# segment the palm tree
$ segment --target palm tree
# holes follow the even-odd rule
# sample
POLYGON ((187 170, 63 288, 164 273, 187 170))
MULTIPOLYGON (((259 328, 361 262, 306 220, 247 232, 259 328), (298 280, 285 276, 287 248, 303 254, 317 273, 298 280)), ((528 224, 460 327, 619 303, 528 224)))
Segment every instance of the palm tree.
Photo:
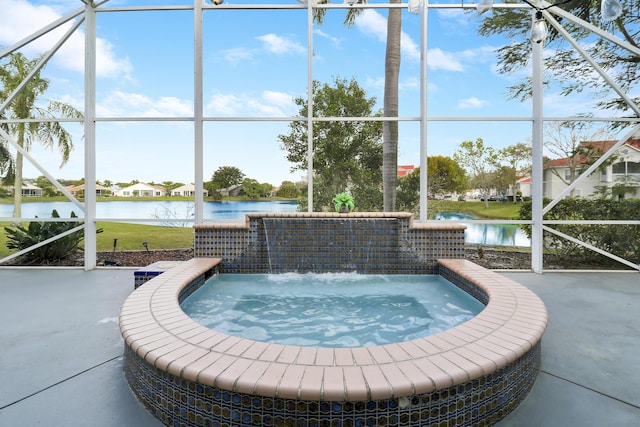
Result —
MULTIPOLYGON (((82 118, 82 113, 71 106, 57 101, 48 101, 45 109, 38 105, 41 97, 49 87, 49 81, 41 77, 39 70, 13 100, 4 112, 0 112, 9 120, 40 119, 52 119, 56 117, 54 113, 64 118, 82 118)), ((26 151, 30 150, 34 141, 38 141, 47 148, 57 148, 62 157, 61 167, 67 162, 73 147, 71 134, 57 121, 45 121, 39 122, 22 122, 8 123, 6 127, 7 133, 15 138, 16 143, 26 151)), ((8 56, 8 60, 0 69, 0 101, 6 100, 35 68, 41 58, 29 60, 20 53, 15 53, 8 56)), ((21 218, 23 154, 17 151, 15 161, 14 202, 13 218, 21 218)))
POLYGON ((9 150, 4 141, 0 141, 0 180, 4 183, 8 182, 13 179, 14 175, 14 164, 13 159, 9 150))
MULTIPOLYGON (((399 109, 399 75, 401 55, 401 39, 402 9, 394 8, 388 11, 385 65, 384 112, 384 117, 397 117, 399 109)), ((385 211, 395 211, 396 205, 397 171, 398 143, 398 121, 384 121, 383 126, 383 203, 385 211)), ((390 4, 400 4, 402 0, 390 0, 390 4)))
MULTIPOLYGON (((3 184, 7 184, 13 182, 15 170, 15 166, 12 155, 7 145, 6 141, 0 139, 0 180, 3 184)), ((0 123, 0 128, 6 132, 8 132, 8 127, 6 123, 0 123)), ((0 111, 0 120, 6 120, 5 115, 0 111)))
MULTIPOLYGON (((388 12, 385 63, 385 82, 383 108, 385 117, 398 117, 399 93, 398 85, 401 54, 401 42, 402 8, 391 8, 388 12)), ((384 211, 395 211, 396 207, 397 172, 398 136, 398 121, 383 121, 383 205, 384 211)), ((352 26, 356 17, 363 9, 354 8, 349 10, 344 22, 348 26, 352 26)), ((325 9, 315 9, 314 20, 322 25, 325 9)), ((402 0, 389 0, 389 4, 401 4, 402 0)), ((326 4, 331 0, 319 0, 318 4, 326 4)), ((356 4, 365 4, 368 0, 357 0, 356 4)))
MULTIPOLYGON (((0 139, 0 180, 4 184, 6 184, 13 181, 14 178, 15 166, 12 155, 7 145, 6 141, 0 139)), ((0 126, 5 132, 9 131, 6 123, 2 123, 0 126)), ((0 113, 0 119, 4 120, 5 119, 4 115, 0 113)))

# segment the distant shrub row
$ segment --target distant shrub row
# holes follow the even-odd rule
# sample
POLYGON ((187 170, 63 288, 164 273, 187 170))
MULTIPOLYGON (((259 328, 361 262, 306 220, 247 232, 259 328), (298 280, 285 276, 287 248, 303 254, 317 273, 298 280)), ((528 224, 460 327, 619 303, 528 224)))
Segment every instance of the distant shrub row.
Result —
MULTIPOLYGON (((574 225, 554 224, 548 227, 635 263, 640 263, 640 225, 574 225)), ((547 220, 640 220, 640 199, 624 199, 620 200, 602 199, 565 199, 556 204, 543 218, 547 220)), ((570 258, 577 263, 590 263, 594 265, 608 265, 617 264, 616 261, 604 257, 578 244, 549 232, 544 232, 544 247, 566 258, 570 258)), ((521 207, 519 213, 520 219, 531 219, 532 202, 526 202, 521 207)), ((531 226, 521 226, 527 235, 531 238, 531 226)), ((542 204, 546 205, 551 201, 546 198, 542 204)))

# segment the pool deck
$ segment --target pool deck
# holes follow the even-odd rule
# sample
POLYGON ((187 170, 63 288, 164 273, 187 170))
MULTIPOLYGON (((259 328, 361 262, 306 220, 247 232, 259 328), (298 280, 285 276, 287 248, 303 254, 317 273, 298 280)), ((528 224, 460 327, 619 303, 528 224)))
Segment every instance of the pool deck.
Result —
MULTIPOLYGON (((123 373, 123 343, 118 324, 118 317, 122 303, 133 290, 133 269, 105 269, 90 271, 62 269, 0 269, 0 370, 3 382, 0 391, 0 426, 52 425, 61 426, 161 426, 135 398, 129 388, 123 373)), ((544 301, 549 314, 549 322, 542 340, 542 369, 534 388, 524 402, 497 426, 603 426, 634 426, 640 424, 640 317, 636 314, 640 299, 640 275, 636 273, 547 273, 540 275, 524 272, 500 272, 504 276, 528 287, 544 301)))

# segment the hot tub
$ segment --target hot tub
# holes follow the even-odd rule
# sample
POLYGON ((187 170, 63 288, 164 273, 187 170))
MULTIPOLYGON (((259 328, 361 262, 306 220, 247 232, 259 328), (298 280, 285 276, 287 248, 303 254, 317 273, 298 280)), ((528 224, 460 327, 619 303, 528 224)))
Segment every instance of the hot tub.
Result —
POLYGON ((125 341, 125 374, 133 391, 145 406, 166 425, 207 426, 473 426, 492 425, 513 410, 524 398, 532 387, 540 368, 540 341, 547 322, 547 312, 541 300, 526 287, 463 259, 438 260, 436 272, 486 304, 486 308, 474 318, 452 329, 427 337, 395 344, 354 348, 317 348, 272 344, 239 338, 211 330, 195 322, 180 309, 179 302, 204 283, 221 263, 220 258, 197 258, 181 264, 142 285, 125 302, 120 313, 120 328, 125 341))

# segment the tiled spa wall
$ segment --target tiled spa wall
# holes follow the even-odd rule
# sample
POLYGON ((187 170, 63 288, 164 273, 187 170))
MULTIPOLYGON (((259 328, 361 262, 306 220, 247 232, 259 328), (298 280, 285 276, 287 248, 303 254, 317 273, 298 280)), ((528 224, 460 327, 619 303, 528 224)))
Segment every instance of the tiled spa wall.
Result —
POLYGON ((289 214, 247 214, 246 224, 232 224, 222 223, 195 225, 195 256, 221 258, 220 273, 345 272, 355 271, 365 274, 435 274, 437 270, 437 259, 453 259, 464 258, 464 226, 455 224, 430 224, 414 223, 412 215, 407 213, 332 214, 328 213, 293 213, 289 214))
POLYGON ((125 351, 125 373, 133 391, 165 425, 227 427, 252 426, 275 427, 300 426, 308 427, 337 426, 343 427, 420 426, 447 426, 468 427, 491 426, 508 414, 524 399, 532 387, 538 372, 540 360, 540 344, 520 358, 497 371, 467 383, 411 397, 359 402, 339 402, 294 400, 250 395, 224 390, 183 379, 149 365, 126 346, 125 351))

